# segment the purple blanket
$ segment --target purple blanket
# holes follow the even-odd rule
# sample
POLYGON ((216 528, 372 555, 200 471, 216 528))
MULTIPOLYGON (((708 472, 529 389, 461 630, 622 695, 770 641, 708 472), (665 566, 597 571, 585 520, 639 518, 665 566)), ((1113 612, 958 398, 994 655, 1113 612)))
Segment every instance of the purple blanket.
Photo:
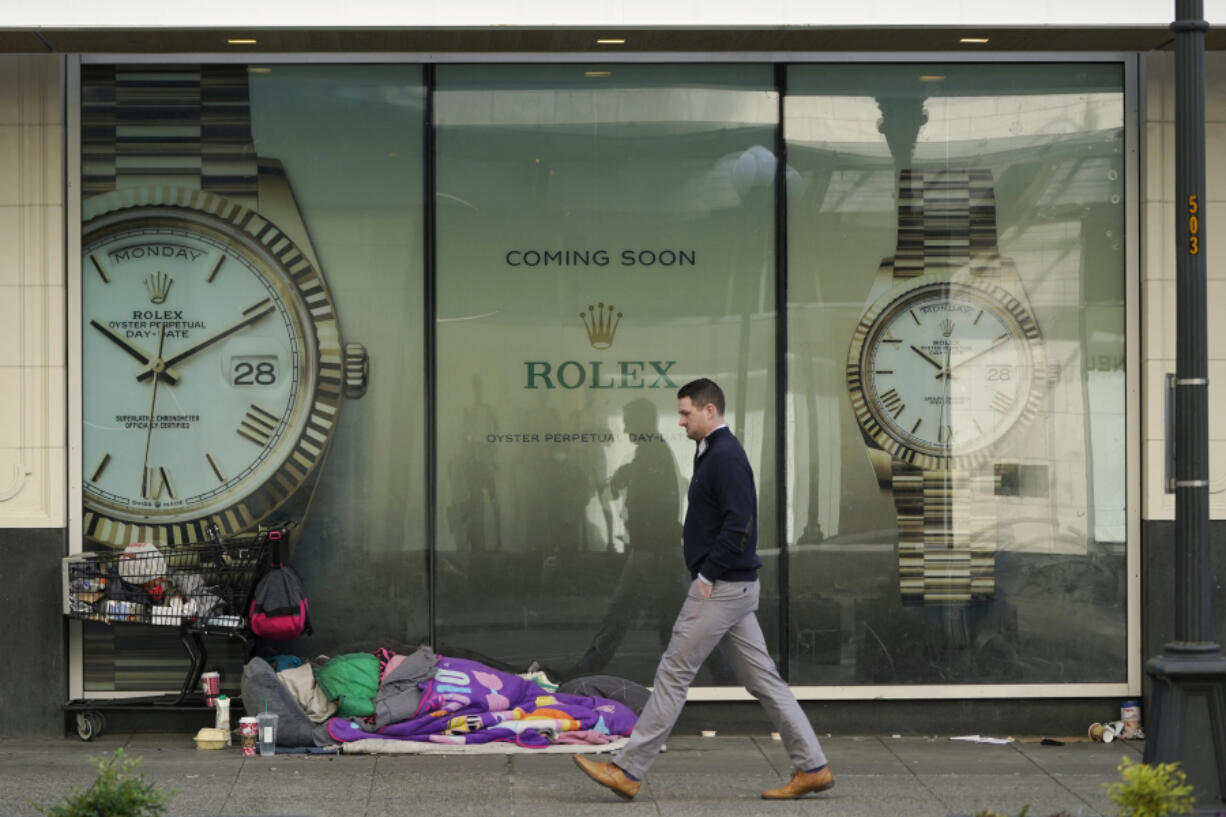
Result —
POLYGON ((434 677, 420 684, 421 703, 412 717, 369 732, 349 719, 335 718, 328 721, 328 733, 337 742, 349 742, 372 737, 429 742, 464 744, 510 741, 522 746, 539 748, 556 741, 564 733, 586 733, 588 739, 598 743, 602 736, 629 735, 636 722, 636 714, 625 705, 609 699, 548 692, 532 682, 470 660, 440 657, 434 677))

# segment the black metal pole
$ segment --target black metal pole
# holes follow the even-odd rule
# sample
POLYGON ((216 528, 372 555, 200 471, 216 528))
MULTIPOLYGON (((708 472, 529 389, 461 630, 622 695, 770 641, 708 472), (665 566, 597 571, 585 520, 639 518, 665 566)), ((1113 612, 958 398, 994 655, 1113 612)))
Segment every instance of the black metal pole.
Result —
POLYGON ((1203 0, 1176 0, 1177 19, 1173 26, 1176 41, 1175 96, 1176 232, 1178 248, 1176 260, 1177 292, 1176 427, 1176 564, 1177 608, 1175 642, 1207 644, 1211 639, 1210 582, 1208 539, 1208 442, 1205 230, 1204 213, 1204 32, 1209 26, 1201 19, 1203 0))
POLYGON ((1175 417, 1175 640, 1165 645, 1162 655, 1148 661, 1146 670, 1155 679, 1144 759, 1146 763, 1181 761, 1196 790, 1201 813, 1216 813, 1226 791, 1226 662, 1212 634, 1212 576, 1208 535, 1208 392, 1206 310, 1206 224, 1204 218, 1205 151, 1204 146, 1204 35, 1209 26, 1203 18, 1203 0, 1175 0, 1175 110, 1177 334, 1175 417))

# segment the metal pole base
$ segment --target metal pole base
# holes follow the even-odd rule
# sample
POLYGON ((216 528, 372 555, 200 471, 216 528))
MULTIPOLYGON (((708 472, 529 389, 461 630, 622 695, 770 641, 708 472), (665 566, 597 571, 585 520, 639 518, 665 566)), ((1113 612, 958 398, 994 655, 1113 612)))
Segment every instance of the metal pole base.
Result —
POLYGON ((1147 661, 1146 670, 1153 680, 1153 699, 1147 708, 1146 741, 1143 759, 1146 764, 1178 762, 1194 787, 1197 800, 1196 814, 1219 815, 1226 800, 1226 660, 1216 642, 1174 642, 1166 645, 1163 654, 1147 661))

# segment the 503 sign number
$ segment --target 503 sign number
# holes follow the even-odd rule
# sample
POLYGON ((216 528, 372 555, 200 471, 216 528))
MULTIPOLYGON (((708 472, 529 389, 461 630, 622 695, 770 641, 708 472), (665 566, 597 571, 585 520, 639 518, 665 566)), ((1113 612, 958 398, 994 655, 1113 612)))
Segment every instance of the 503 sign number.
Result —
POLYGON ((1200 228, 1198 197, 1196 194, 1188 196, 1188 226, 1189 238, 1188 251, 1189 255, 1196 255, 1200 254, 1199 239, 1200 228))

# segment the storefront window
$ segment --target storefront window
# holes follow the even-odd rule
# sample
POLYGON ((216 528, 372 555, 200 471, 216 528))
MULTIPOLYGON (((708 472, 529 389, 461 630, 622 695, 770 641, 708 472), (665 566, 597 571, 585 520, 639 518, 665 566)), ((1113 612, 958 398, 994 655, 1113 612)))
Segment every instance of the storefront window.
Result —
MULTIPOLYGON (((84 515, 85 549, 120 549, 139 540, 165 547, 202 540, 212 523, 228 538, 280 519, 297 523, 293 563, 311 593, 319 644, 418 642, 428 634, 424 529, 424 396, 422 386, 422 80, 419 66, 212 65, 90 66, 82 74, 82 330, 84 515)), ((185 659, 171 628, 125 626, 113 642, 110 627, 86 626, 86 689, 176 689, 185 659)))
POLYGON ((790 166, 788 236, 789 589, 791 682, 802 684, 1088 683, 1126 681, 1125 500, 1124 114, 1121 67, 1108 64, 800 65, 789 70, 784 124, 790 166))
MULTIPOLYGON (((441 66, 437 76, 438 366, 438 637, 442 651, 466 650, 522 667, 536 661, 562 676, 607 673, 649 683, 689 580, 681 559, 680 528, 694 448, 677 424, 676 390, 693 377, 712 377, 728 394, 728 424, 744 443, 758 478, 761 519, 774 520, 774 412, 775 274, 772 146, 779 105, 770 66, 587 65, 441 66)), ((710 662, 697 683, 732 683, 725 666, 710 662)), ((761 550, 777 551, 776 531, 769 521, 759 527, 761 550)), ((776 586, 774 557, 761 577, 767 593, 776 586)), ((774 621, 777 601, 763 605, 762 620, 774 621)))
MULTIPOLYGON (((758 483, 763 629, 795 685, 1115 683, 1127 681, 1126 578, 1124 95, 1119 64, 804 64, 787 68, 782 118, 773 65, 445 65, 434 68, 432 153, 423 137, 427 87, 415 65, 85 66, 82 70, 82 453, 85 550, 197 542, 213 523, 228 537, 286 518, 298 525, 293 558, 316 610, 313 640, 283 648, 337 652, 420 643, 515 670, 537 662, 557 678, 606 673, 649 684, 686 589, 680 537, 694 448, 677 424, 676 389, 695 377, 713 377, 726 391, 728 424, 746 447, 758 483), (787 394, 777 395, 776 347, 786 342, 787 394), (780 272, 786 273, 786 337, 776 313, 780 272), (782 126, 787 164, 778 173, 774 148, 782 126), (427 497, 434 495, 435 538, 427 542, 427 497), (432 382, 424 350, 427 332, 435 344, 432 382), (434 172, 434 200, 425 202, 427 162, 434 172), (433 400, 435 440, 427 439, 427 401, 433 400)), ((84 674, 87 691, 176 688, 185 658, 171 628, 86 624, 84 674)), ((696 683, 736 684, 726 666, 713 658, 696 683)), ((219 643, 218 659, 236 672, 242 654, 219 643)))

